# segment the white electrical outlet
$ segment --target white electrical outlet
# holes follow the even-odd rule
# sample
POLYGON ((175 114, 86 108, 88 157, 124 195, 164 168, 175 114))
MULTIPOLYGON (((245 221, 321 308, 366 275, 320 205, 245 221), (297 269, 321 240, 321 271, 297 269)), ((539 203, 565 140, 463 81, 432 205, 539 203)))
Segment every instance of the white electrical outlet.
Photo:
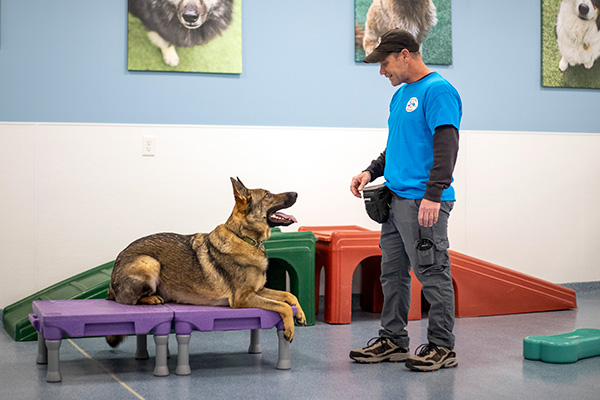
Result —
POLYGON ((155 137, 146 136, 142 136, 142 155, 145 156, 154 156, 156 151, 156 142, 155 137))

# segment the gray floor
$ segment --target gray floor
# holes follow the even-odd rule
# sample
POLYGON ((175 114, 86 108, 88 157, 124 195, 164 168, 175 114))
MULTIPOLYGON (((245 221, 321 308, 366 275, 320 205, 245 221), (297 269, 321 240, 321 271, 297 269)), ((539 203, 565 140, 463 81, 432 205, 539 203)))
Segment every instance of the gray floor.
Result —
MULTIPOLYGON (((61 349, 61 369, 64 380, 60 383, 45 383, 46 367, 35 365, 37 344, 33 342, 15 342, 0 327, 0 400, 21 399, 86 399, 171 399, 386 399, 600 399, 600 356, 584 359, 572 364, 554 364, 525 360, 522 356, 522 341, 525 336, 564 333, 580 328, 600 328, 600 291, 578 292, 578 310, 573 310, 504 316, 456 319, 458 367, 429 373, 411 372, 401 364, 388 363, 368 365, 355 364, 348 357, 349 350, 366 344, 367 340, 376 335, 379 326, 378 315, 354 310, 352 323, 348 325, 328 325, 318 316, 316 326, 298 328, 292 347, 292 371, 275 370, 277 355, 277 340, 275 331, 262 331, 261 339, 263 354, 248 355, 249 332, 193 333, 190 345, 192 376, 178 376, 174 374, 176 359, 176 341, 170 338, 170 349, 173 355, 169 361, 171 376, 160 378, 153 376, 153 343, 149 341, 150 360, 134 361, 135 339, 129 338, 118 350, 111 350, 101 338, 64 340, 61 349)), ((426 319, 409 323, 413 351, 425 338, 426 319)))

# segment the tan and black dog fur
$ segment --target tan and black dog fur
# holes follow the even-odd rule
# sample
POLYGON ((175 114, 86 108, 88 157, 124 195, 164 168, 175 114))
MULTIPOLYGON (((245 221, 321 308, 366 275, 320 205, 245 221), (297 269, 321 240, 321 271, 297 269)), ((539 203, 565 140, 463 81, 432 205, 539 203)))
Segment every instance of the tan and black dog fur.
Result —
MULTIPOLYGON (((136 240, 120 253, 115 262, 107 298, 123 304, 159 304, 167 302, 202 305, 228 305, 233 308, 258 308, 276 311, 281 315, 284 325, 284 337, 291 342, 294 336, 294 317, 291 305, 298 307, 295 319, 299 325, 305 325, 306 319, 296 297, 290 293, 265 288, 268 260, 263 244, 270 236, 270 227, 287 225, 296 222, 294 218, 277 211, 294 205, 298 193, 290 192, 274 194, 262 189, 247 189, 239 179, 231 178, 235 200, 235 205, 231 215, 225 223, 218 226, 211 232, 186 235, 171 233, 159 233, 136 240)), ((107 336, 107 342, 114 347, 123 340, 123 336, 107 336)))

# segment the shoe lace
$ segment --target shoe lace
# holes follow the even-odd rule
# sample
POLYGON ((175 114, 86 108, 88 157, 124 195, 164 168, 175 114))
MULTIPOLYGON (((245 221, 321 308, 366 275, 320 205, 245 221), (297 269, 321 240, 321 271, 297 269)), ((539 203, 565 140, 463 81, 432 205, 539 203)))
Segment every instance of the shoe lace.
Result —
POLYGON ((428 344, 423 344, 418 347, 415 352, 416 355, 421 357, 426 355, 431 352, 434 351, 439 354, 441 354, 441 350, 438 347, 438 346, 432 343, 426 343, 428 344))
POLYGON ((377 336, 379 337, 374 337, 369 340, 366 347, 369 347, 381 341, 382 343, 387 345, 389 340, 388 338, 377 336))

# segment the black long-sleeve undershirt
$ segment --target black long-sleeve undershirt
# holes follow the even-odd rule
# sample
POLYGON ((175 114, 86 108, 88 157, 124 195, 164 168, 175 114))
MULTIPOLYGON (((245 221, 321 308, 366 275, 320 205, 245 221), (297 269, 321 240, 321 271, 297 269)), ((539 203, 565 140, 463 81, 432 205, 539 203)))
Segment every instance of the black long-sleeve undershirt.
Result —
MULTIPOLYGON (((449 187, 452 182, 452 176, 456 161, 458 152, 459 140, 459 132, 457 128, 452 125, 442 125, 435 128, 433 147, 434 157, 429 179, 426 183, 426 191, 423 198, 436 202, 440 202, 443 190, 449 187)), ((369 171, 371 176, 371 181, 383 175, 385 166, 386 149, 384 150, 377 159, 373 160, 369 166, 365 171, 369 171)))

